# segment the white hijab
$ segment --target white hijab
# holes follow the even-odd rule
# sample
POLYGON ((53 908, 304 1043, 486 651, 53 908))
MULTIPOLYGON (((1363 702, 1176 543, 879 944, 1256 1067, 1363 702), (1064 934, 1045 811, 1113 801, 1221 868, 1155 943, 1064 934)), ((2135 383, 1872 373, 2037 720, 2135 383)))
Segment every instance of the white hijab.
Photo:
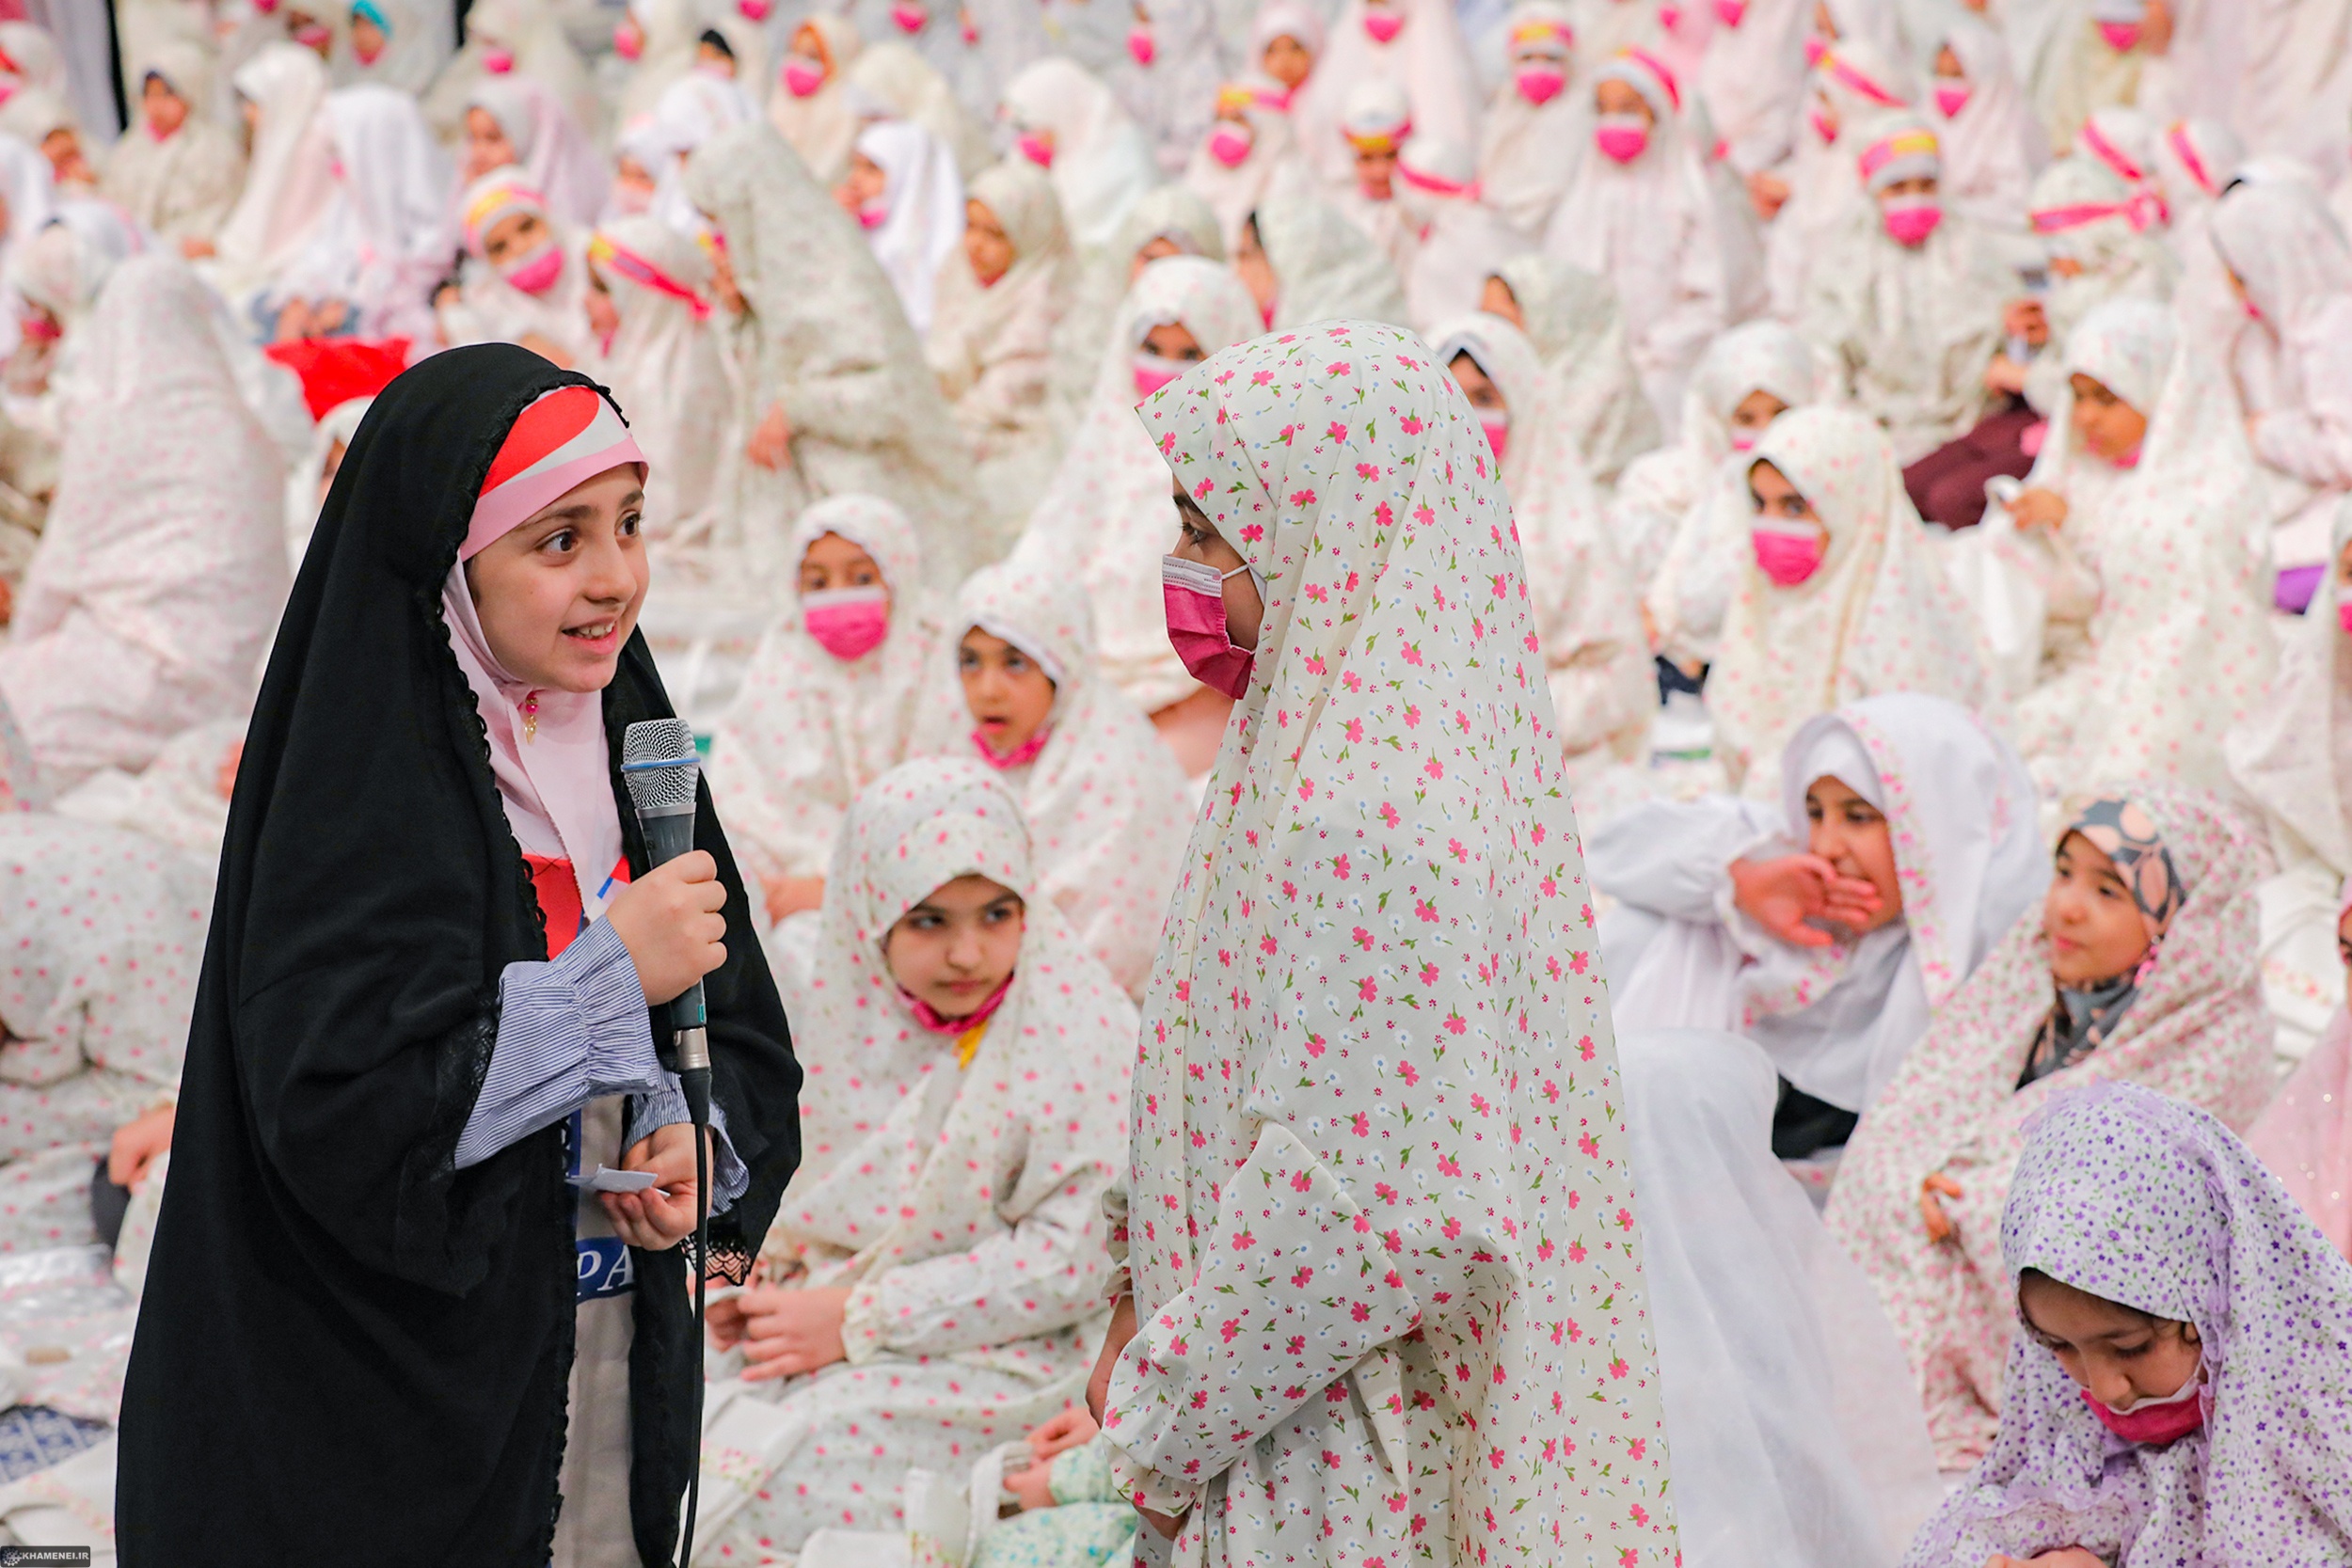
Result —
POLYGON ((313 52, 287 41, 263 46, 232 78, 237 96, 259 109, 244 190, 217 238, 220 277, 232 293, 266 282, 294 259, 334 198, 332 138, 320 112, 329 88, 326 66, 313 52))
POLYGON ((851 103, 850 71, 861 55, 861 40, 855 28, 842 18, 818 9, 802 24, 815 33, 822 52, 817 62, 825 67, 825 78, 814 91, 804 96, 794 93, 783 75, 796 58, 807 59, 796 51, 784 56, 767 100, 767 118, 798 152, 818 182, 830 186, 846 171, 850 151, 858 132, 859 119, 851 103))
POLYGON ((964 191, 949 150, 922 127, 903 120, 871 123, 858 135, 855 147, 883 170, 886 183, 881 199, 885 214, 882 225, 867 231, 868 241, 917 335, 928 333, 932 323, 935 291, 942 266, 961 249, 965 224, 964 191))
POLYGON ((1109 242, 1136 198, 1159 181, 1158 169, 1143 134, 1102 81, 1071 59, 1056 56, 1038 61, 1015 77, 1004 91, 1004 110, 1017 129, 1051 131, 1056 145, 1049 170, 1075 245, 1083 256, 1109 242))
POLYGON ((1193 334, 1205 356, 1259 334, 1261 326, 1253 300, 1229 269, 1200 259, 1177 255, 1148 264, 1120 305, 1111 335, 1099 351, 1092 393, 1059 467, 1033 512, 1013 557, 1035 571, 1076 581, 1092 606, 1093 647, 1105 679, 1145 714, 1168 706, 1200 689, 1168 643, 1161 590, 1160 559, 1173 548, 1174 520, 1168 469, 1136 419, 1136 360, 1146 334, 1156 325, 1180 324, 1193 334))
POLYGON ((2049 876, 2034 783, 2014 752, 1973 712, 1943 698, 1899 691, 1851 703, 1808 721, 1788 740, 1779 771, 1785 837, 1793 846, 1805 841, 1805 793, 1816 778, 1835 776, 1885 816, 1902 901, 1901 917, 1849 944, 1806 949, 1774 942, 1739 975, 1740 1029, 1762 1046, 1781 1074, 1804 1092, 1851 1112, 1865 1112, 1926 1031, 1931 1011, 1952 993, 2041 895, 2049 876))

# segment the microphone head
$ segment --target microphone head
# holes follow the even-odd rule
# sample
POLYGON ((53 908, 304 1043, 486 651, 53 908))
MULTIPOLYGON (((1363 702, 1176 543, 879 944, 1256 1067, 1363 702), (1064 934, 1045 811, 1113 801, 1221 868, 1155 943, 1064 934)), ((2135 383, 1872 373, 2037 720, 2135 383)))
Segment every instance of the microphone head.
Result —
POLYGON ((689 724, 676 719, 648 720, 630 724, 625 732, 622 765, 625 782, 640 814, 692 811, 700 766, 689 724))

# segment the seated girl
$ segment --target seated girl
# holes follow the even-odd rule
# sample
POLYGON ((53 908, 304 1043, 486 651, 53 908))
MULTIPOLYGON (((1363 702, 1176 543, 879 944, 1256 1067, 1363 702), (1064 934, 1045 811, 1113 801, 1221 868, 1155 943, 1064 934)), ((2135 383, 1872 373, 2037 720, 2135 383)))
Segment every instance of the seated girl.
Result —
POLYGON ((1656 692, 1653 668, 1640 622, 1638 600, 1584 471, 1554 386, 1524 335, 1504 319, 1481 313, 1459 318, 1431 335, 1486 434, 1506 490, 1525 562, 1530 601, 1571 783, 1615 763, 1645 761, 1656 692))
POLYGON ((2245 429, 2276 497, 2271 512, 2281 520, 2269 550, 2281 574, 2280 607, 2299 610, 2311 594, 2290 585, 2316 583, 2336 503, 2352 486, 2352 345, 2345 341, 2352 323, 2352 253, 2317 191, 2291 180, 2236 184, 2214 207, 2209 232, 2253 327, 2239 334, 2237 379, 2247 409, 2245 429))
POLYGON ((236 137, 213 119, 214 65, 209 53, 192 40, 175 39, 153 45, 135 74, 144 134, 119 137, 107 162, 100 191, 145 229, 192 256, 207 255, 244 182, 246 158, 236 137))
POLYGON ((1578 447, 1594 483, 1605 498, 1610 498, 1633 461, 1659 446, 1661 427, 1645 397, 1628 347, 1625 325, 1612 284, 1597 275, 1534 250, 1493 262, 1484 284, 1479 309, 1508 320, 1525 333, 1564 394, 1567 417, 1577 432, 1578 447))
POLYGON ((878 263, 889 278, 910 325, 919 339, 929 333, 934 318, 936 290, 942 268, 959 246, 967 224, 962 182, 948 147, 920 125, 901 120, 880 120, 865 126, 853 146, 849 170, 834 188, 834 199, 863 230, 878 263))
POLYGON ((2098 1563, 2340 1562, 2352 1529, 2347 1359, 2342 1325, 2352 1313, 2352 1269, 2215 1115, 2133 1085, 2104 1085, 2058 1099, 2030 1127, 2001 1218, 1996 1298, 2003 1322, 2005 1407, 1988 1452, 1913 1543, 1903 1568, 1989 1567, 2090 1568, 2098 1563))
POLYGON ((2166 300, 2171 293, 2176 270, 2158 231, 2148 231, 2152 194, 2136 192, 2112 168, 2092 157, 2072 156, 2055 162, 2038 176, 2031 191, 2032 230, 2048 251, 2048 289, 2011 298, 1999 310, 2004 343, 1984 372, 1984 387, 1994 400, 1974 429, 1909 464, 1904 482, 1923 516, 1952 529, 1973 526, 1984 512, 1986 481, 2026 475, 2035 459, 2036 428, 2056 417, 2067 381, 2063 358, 2071 332, 2096 308, 2117 298, 2166 300))
POLYGON ((1713 659, 1730 594, 1747 556, 1752 504, 1742 466, 1732 459, 1751 450, 1779 414, 1817 401, 1820 373, 1805 342, 1780 322, 1746 323, 1717 337, 1700 360, 1686 392, 1680 432, 1675 443, 1643 453, 1628 464, 1611 506, 1611 527, 1641 589, 1660 651, 1694 672, 1713 659))
POLYGON ((847 19, 819 8, 795 29, 766 103, 767 118, 799 154, 815 180, 829 187, 845 174, 861 120, 850 100, 850 87, 844 73, 860 54, 862 39, 855 25, 847 19))
POLYGON ((139 256, 115 269, 87 326, 83 372, 63 394, 65 441, 56 499, 16 605, 9 644, 0 652, 0 689, 53 784, 62 791, 103 766, 136 772, 182 730, 244 712, 288 581, 279 454, 245 404, 212 325, 213 300, 179 259, 139 256))
POLYGON ((724 351, 710 319, 711 257, 695 239, 649 215, 618 216, 590 234, 586 247, 587 370, 630 409, 631 433, 650 463, 644 524, 652 556, 665 580, 707 581, 718 567, 708 560, 733 412, 724 351))
POLYGON ((1340 318, 1363 319, 1403 325, 1407 316, 1402 278, 1387 255, 1334 205, 1303 187, 1276 188, 1259 204, 1245 226, 1233 263, 1235 272, 1249 291, 1264 325, 1277 331, 1340 318))
POLYGON ((1055 336, 1076 269, 1053 188, 1043 172, 1023 160, 994 164, 973 180, 967 196, 961 263, 951 257, 940 271, 933 320, 925 342, 925 356, 979 465, 977 484, 988 511, 1009 536, 1025 520, 1050 473, 1057 445, 1048 396, 1053 371, 1055 336))
POLYGON ((1611 279, 1618 294, 1632 357, 1652 407, 1668 435, 1677 428, 1684 383, 1709 340, 1731 324, 1733 285, 1726 225, 1683 113, 1683 93, 1667 66, 1643 50, 1629 49, 1600 67, 1590 79, 1594 144, 1583 152, 1543 236, 1544 252, 1611 279))
POLYGON ((1230 270, 1200 258, 1177 256, 1149 262, 1129 292, 1108 341, 1099 347, 1094 387, 1082 421, 1016 547, 1014 560, 1077 582, 1090 605, 1094 642, 1104 676, 1133 705, 1173 732, 1200 740, 1184 759, 1186 774, 1204 773, 1230 704, 1194 679, 1168 644, 1158 562, 1165 550, 1168 489, 1166 467, 1134 413, 1136 404, 1195 362, 1257 334, 1261 325, 1247 290, 1230 270))
POLYGON ((510 166, 521 171, 524 183, 543 194, 554 217, 572 224, 593 223, 605 200, 611 171, 558 94, 532 78, 509 73, 484 78, 469 94, 465 117, 465 150, 460 174, 467 184, 498 168, 510 166))
POLYGON ((1478 153, 1478 182, 1486 201, 1517 230, 1531 239, 1541 236, 1565 189, 1575 162, 1559 154, 1578 138, 1583 107, 1566 87, 1575 63, 1576 41, 1572 11, 1559 0, 1518 0, 1504 20, 1507 75, 1493 87, 1484 119, 1478 153))
POLYGON ((0 989, 0 1253, 91 1243, 90 1196, 94 1164, 106 1157, 124 1129, 122 1176, 131 1178, 169 1136, 169 1104, 176 1096, 212 899, 212 863, 142 835, 17 810, 0 816, 0 941, 12 955, 9 978, 0 989))
POLYGON ((504 341, 529 349, 561 367, 570 368, 585 357, 593 341, 586 302, 591 284, 585 253, 586 236, 554 218, 543 195, 525 182, 521 171, 509 165, 473 182, 461 200, 467 262, 459 283, 443 289, 436 312, 439 331, 449 345, 504 341))
POLYGON ((975 574, 960 590, 949 623, 955 680, 930 707, 917 753, 977 758, 1000 772, 1022 803, 1035 847, 1037 896, 1051 901, 1084 943, 1130 994, 1139 993, 1151 969, 1191 818, 1191 794, 1170 751, 1098 667, 1087 607, 1068 579, 1009 562, 975 574))
POLYGON ((1083 420, 1099 374, 1104 345, 1118 325, 1120 306, 1152 261, 1184 255, 1222 264, 1228 258, 1218 215, 1202 197, 1184 184, 1157 185, 1136 198, 1107 245, 1089 253, 1076 245, 1077 219, 1057 193, 1056 204, 1073 251, 1072 286, 1055 331, 1051 398, 1057 434, 1066 436, 1083 420))
POLYGON ((800 1423, 766 1485, 710 1544, 714 1561, 794 1553, 818 1528, 890 1528, 898 1523, 899 1479, 911 1466, 961 1474, 979 1451, 1041 1425, 1084 1387, 1111 1273, 1101 1198, 1125 1159, 1128 1079, 1137 1024, 1135 1009, 1040 892, 1021 812, 1004 782, 977 762, 934 759, 905 764, 864 790, 849 814, 827 890, 814 974, 791 1003, 803 1065, 803 1164, 768 1234, 758 1283, 709 1308, 716 1340, 743 1350, 748 1382, 777 1382, 776 1399, 800 1423))
POLYGON ((2333 927, 2339 990, 2315 1043, 2246 1135, 2249 1147, 2278 1177, 2339 1252, 2352 1258, 2352 1140, 2345 1137, 2352 1106, 2352 882, 2347 882, 2334 902, 2336 916, 2333 927))
POLYGON ((1303 166, 1294 144, 1286 91, 1273 77, 1251 72, 1225 84, 1216 96, 1215 117, 1183 174, 1183 183, 1208 202, 1216 215, 1229 252, 1238 246, 1242 226, 1279 176, 1303 176, 1303 166))
MULTIPOLYGON (((2049 798, 2154 778, 2199 788, 2228 787, 2223 737, 2261 703, 2274 661, 2260 578, 2264 491, 2220 374, 2185 349, 2170 310, 2153 302, 2123 299, 2096 308, 2069 333, 2062 357, 2070 376, 2032 473, 2007 510, 2032 533, 2020 559, 2038 562, 2047 611, 2038 682, 2018 705, 2019 746, 2049 798)), ((1988 541, 1962 539, 1957 547, 1979 548, 1988 541)))
POLYGON ((1825 1214, 1833 1231, 1872 1278, 1918 1375, 1941 1465, 1948 1469, 1982 1456, 1995 1434, 2017 1303, 2000 1254, 2002 1212, 2029 1121, 2055 1096, 2074 1085, 2120 1079, 2183 1100, 2240 1127, 2253 1119, 2271 1091, 2269 1022, 2262 1006, 2255 959, 2255 888, 2270 864, 2253 822, 2213 795, 2148 785, 2094 801, 2074 816, 2057 846, 2054 878, 2039 912, 2021 919, 1970 978, 1939 1007, 1929 1030, 1851 1139, 1825 1214))
POLYGON ((1843 395, 1886 428, 1899 462, 1909 464, 1968 432, 1978 422, 1985 398, 1983 374, 1999 342, 1999 306, 2008 276, 1985 236, 1971 221, 1947 214, 1939 191, 1943 156, 1935 133, 1916 115, 1904 111, 1874 117, 1856 127, 1856 170, 1864 196, 1809 268, 1798 329, 1835 367, 1843 395))
POLYGON ((760 640, 733 705, 711 739, 708 776, 741 864, 763 890, 769 921, 819 907, 844 815, 862 789, 909 756, 927 680, 936 679, 944 631, 939 610, 922 585, 919 541, 901 512, 878 498, 848 494, 818 502, 797 519, 789 546, 799 555, 797 604, 760 640))
POLYGON ((1899 692, 1849 704, 1807 722, 1790 741, 1783 763, 1781 809, 1727 796, 1641 805, 1597 829, 1586 845, 1594 885, 1620 904, 1601 924, 1615 1021, 1622 1029, 1673 1026, 1735 1030, 1760 1044, 1782 1077, 1772 1148, 1787 1160, 1839 1146, 1928 1028, 1932 1009, 1961 985, 2041 891, 2046 879, 2030 781, 2012 751, 1970 712, 1939 698, 1899 692))
POLYGON ((2343 986, 2337 932, 2340 890, 2352 873, 2352 770, 2338 765, 2352 723, 2352 506, 2338 506, 2328 575, 2302 621, 2281 633, 2280 668, 2269 691, 2226 741, 2230 772, 2239 787, 2262 808, 2280 870, 2263 885, 2261 947, 2265 1001, 2278 1023, 2280 1053, 2298 1057, 2340 1012, 2343 986))
POLYGON ((1979 711, 1994 698, 1971 613, 1929 551, 1927 536, 1904 495, 1891 448, 1874 422, 1852 410, 1816 405, 1773 419, 1744 468, 1755 509, 1750 517, 1751 556, 1725 615, 1720 651, 1704 696, 1717 733, 1717 753, 1740 794, 1767 801, 1780 795, 1779 760, 1789 737, 1806 719, 1859 698, 1897 690, 1940 695, 1979 711))

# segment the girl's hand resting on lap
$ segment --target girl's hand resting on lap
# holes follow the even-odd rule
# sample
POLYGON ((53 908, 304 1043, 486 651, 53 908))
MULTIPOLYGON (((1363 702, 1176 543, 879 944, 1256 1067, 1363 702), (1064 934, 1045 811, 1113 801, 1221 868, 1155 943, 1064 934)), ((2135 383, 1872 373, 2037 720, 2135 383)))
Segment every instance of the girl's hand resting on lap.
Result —
POLYGON ((745 1381, 771 1380, 803 1374, 846 1359, 842 1332, 850 1287, 820 1288, 754 1286, 707 1310, 713 1339, 723 1349, 741 1343, 746 1360, 745 1381))
POLYGON ((1796 854, 1767 861, 1736 861, 1729 866, 1736 906, 1777 940, 1801 947, 1826 947, 1836 939, 1829 932, 1806 922, 1817 920, 1858 929, 1867 925, 1879 907, 1880 894, 1868 880, 1841 876, 1828 859, 1811 854, 1796 854))

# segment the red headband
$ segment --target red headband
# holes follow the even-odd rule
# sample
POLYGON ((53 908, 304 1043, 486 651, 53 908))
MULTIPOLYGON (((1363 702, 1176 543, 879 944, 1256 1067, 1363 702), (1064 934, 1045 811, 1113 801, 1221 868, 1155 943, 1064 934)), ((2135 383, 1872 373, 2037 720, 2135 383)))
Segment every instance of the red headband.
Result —
POLYGON ((614 467, 635 465, 643 477, 647 463, 612 405, 592 388, 575 385, 559 388, 541 396, 518 415, 486 473, 459 558, 467 561, 574 487, 614 467))

